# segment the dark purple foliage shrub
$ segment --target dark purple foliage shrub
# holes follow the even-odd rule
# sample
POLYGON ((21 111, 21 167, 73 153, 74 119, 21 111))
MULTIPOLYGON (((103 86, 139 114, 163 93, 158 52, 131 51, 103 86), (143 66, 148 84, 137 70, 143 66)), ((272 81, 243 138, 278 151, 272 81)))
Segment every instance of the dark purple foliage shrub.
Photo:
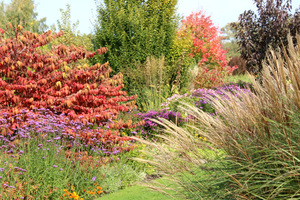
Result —
POLYGON ((288 46, 287 35, 290 33, 293 37, 295 42, 296 33, 299 33, 300 29, 300 9, 296 9, 295 13, 291 14, 292 7, 291 4, 291 0, 254 0, 257 9, 257 13, 251 10, 246 11, 240 15, 238 23, 232 23, 232 27, 236 30, 236 36, 242 58, 246 60, 247 71, 258 74, 262 69, 262 62, 266 57, 267 50, 271 47, 275 49, 283 45, 288 46))
POLYGON ((232 66, 236 66, 238 67, 237 69, 233 71, 233 75, 245 74, 247 71, 246 67, 246 63, 244 59, 242 58, 240 57, 242 56, 235 56, 233 57, 232 57, 228 63, 229 66, 234 67, 232 66))

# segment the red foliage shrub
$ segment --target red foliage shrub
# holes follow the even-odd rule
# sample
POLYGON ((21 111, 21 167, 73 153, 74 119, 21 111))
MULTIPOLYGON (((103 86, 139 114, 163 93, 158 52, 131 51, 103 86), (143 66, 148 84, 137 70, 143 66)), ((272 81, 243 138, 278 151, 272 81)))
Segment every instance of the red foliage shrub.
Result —
POLYGON ((193 13, 187 17, 182 21, 182 26, 179 31, 183 33, 183 35, 190 34, 193 42, 193 46, 191 47, 190 56, 195 58, 199 68, 198 74, 195 78, 195 87, 198 88, 208 87, 208 88, 220 86, 223 82, 223 77, 231 73, 235 68, 227 67, 226 54, 225 56, 226 51, 222 49, 222 47, 218 29, 214 25, 210 18, 205 16, 201 11, 197 12, 198 13, 193 13))
MULTIPOLYGON (((80 47, 67 47, 63 45, 54 46, 50 51, 45 53, 39 48, 50 43, 52 39, 59 37, 63 34, 62 32, 51 34, 51 30, 45 33, 40 35, 26 31, 22 32, 22 27, 19 26, 17 30, 12 30, 16 33, 14 38, 3 38, 4 30, 0 31, 1 36, 0 41, 0 113, 6 113, 6 118, 10 120, 9 132, 20 126, 13 117, 23 109, 33 110, 35 108, 45 108, 50 110, 67 114, 74 121, 78 120, 85 123, 90 122, 100 124, 107 121, 116 119, 119 113, 131 110, 136 105, 134 100, 137 96, 127 96, 127 92, 120 90, 124 87, 122 74, 118 74, 110 78, 111 69, 108 63, 101 65, 99 63, 89 67, 76 66, 76 61, 84 58, 89 59, 97 54, 102 54, 106 52, 108 48, 103 48, 99 49, 95 52, 90 52, 80 47), (69 64, 73 64, 72 69, 69 64)), ((129 127, 133 124, 122 123, 118 128, 123 127, 129 127)))

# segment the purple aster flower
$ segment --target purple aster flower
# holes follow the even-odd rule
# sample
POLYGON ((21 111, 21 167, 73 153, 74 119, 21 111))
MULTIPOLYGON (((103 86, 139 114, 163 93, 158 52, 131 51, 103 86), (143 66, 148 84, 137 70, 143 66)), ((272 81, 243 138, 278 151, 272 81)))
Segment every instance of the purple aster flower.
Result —
POLYGON ((53 165, 54 168, 59 167, 57 165, 53 165))
POLYGON ((95 175, 92 179, 92 181, 95 181, 97 177, 95 175))
POLYGON ((18 154, 21 156, 23 153, 23 151, 21 149, 18 154))

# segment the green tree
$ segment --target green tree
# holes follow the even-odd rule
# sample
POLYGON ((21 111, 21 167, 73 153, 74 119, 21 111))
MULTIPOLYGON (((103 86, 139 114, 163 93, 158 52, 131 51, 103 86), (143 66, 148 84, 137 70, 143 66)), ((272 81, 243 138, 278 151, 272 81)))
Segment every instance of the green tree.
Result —
POLYGON ((5 27, 7 23, 11 23, 14 28, 15 26, 15 28, 19 25, 21 25, 24 29, 32 32, 41 33, 45 31, 48 27, 45 23, 47 18, 43 18, 38 20, 37 17, 38 13, 36 12, 35 11, 35 5, 33 0, 11 0, 13 1, 9 4, 5 4, 2 2, 0 6, 0 16, 1 18, 0 23, 0 27, 4 28, 5 27))
POLYGON ((57 20, 57 27, 54 25, 51 26, 51 29, 55 31, 58 29, 60 32, 60 30, 65 31, 63 35, 52 42, 52 45, 65 44, 63 45, 69 46, 73 45, 77 47, 81 46, 88 50, 93 50, 92 38, 92 34, 80 34, 80 32, 78 29, 79 22, 78 20, 74 23, 72 23, 71 18, 71 8, 70 4, 66 4, 66 10, 60 9, 61 16, 61 20, 57 20))
POLYGON ((151 56, 160 57, 162 54, 168 57, 173 40, 175 36, 178 23, 178 19, 176 13, 176 8, 177 0, 104 0, 104 3, 97 6, 98 14, 95 31, 96 36, 94 41, 95 47, 105 46, 109 48, 108 54, 104 55, 99 61, 104 62, 109 61, 114 72, 115 73, 124 70, 127 66, 136 61, 141 63, 145 62, 147 57, 151 56))
POLYGON ((223 41, 222 39, 223 46, 223 50, 224 48, 227 52, 226 55, 228 60, 236 56, 240 56, 239 47, 237 41, 236 37, 235 39, 236 30, 232 27, 232 23, 228 23, 227 25, 222 28, 221 29, 223 36, 223 41))

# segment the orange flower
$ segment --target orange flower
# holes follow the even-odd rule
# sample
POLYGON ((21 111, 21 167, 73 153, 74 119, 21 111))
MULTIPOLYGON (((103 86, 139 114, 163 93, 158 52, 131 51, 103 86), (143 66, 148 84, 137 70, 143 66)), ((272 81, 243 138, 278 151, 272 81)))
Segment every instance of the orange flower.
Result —
POLYGON ((97 186, 97 189, 101 190, 103 189, 99 186, 97 186))
POLYGON ((103 193, 103 191, 100 191, 100 190, 96 192, 99 194, 103 193))

